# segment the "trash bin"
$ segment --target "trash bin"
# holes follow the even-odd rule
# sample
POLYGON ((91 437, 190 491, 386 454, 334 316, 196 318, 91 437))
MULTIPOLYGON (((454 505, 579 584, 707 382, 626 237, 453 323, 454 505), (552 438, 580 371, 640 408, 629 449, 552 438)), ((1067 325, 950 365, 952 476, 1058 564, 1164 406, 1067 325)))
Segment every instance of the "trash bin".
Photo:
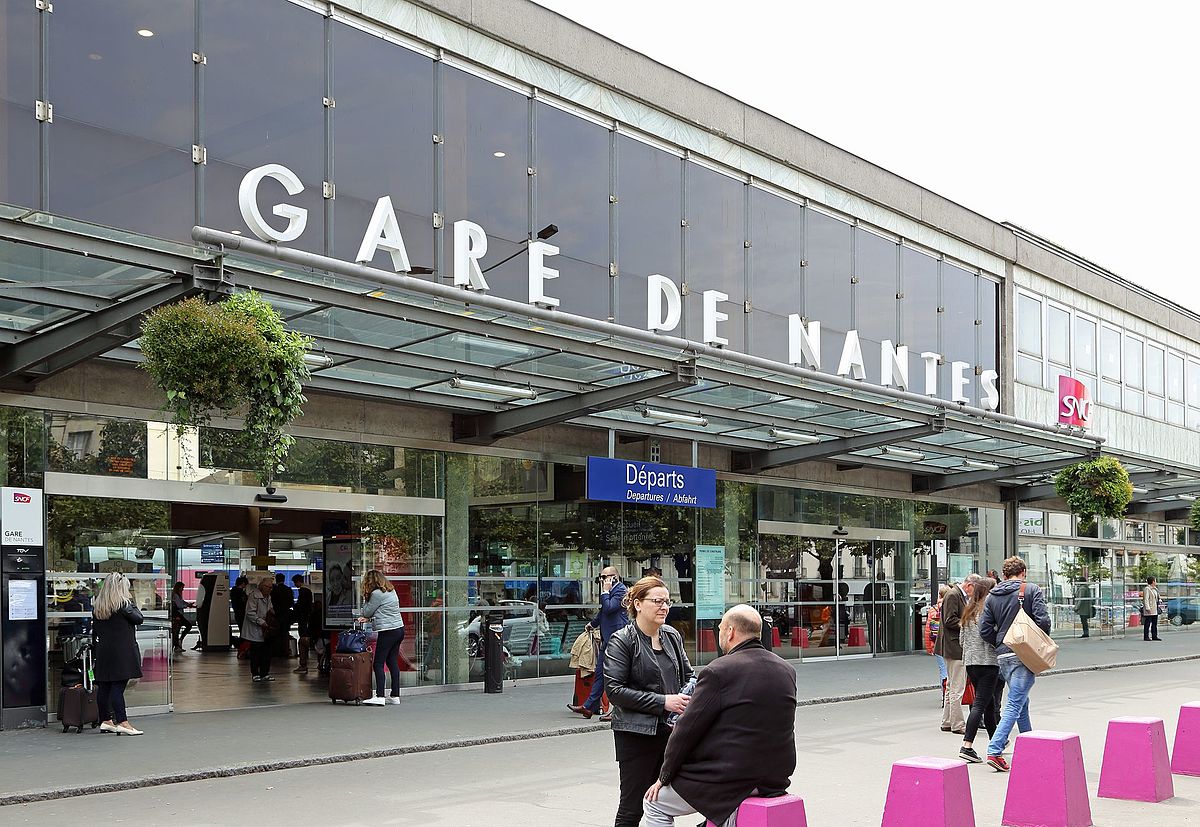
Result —
POLYGON ((775 634, 773 616, 765 611, 761 613, 762 619, 761 641, 764 647, 769 651, 773 651, 775 634))
POLYGON ((503 614, 489 614, 483 626, 484 692, 488 694, 497 694, 502 693, 504 664, 503 663, 503 614))

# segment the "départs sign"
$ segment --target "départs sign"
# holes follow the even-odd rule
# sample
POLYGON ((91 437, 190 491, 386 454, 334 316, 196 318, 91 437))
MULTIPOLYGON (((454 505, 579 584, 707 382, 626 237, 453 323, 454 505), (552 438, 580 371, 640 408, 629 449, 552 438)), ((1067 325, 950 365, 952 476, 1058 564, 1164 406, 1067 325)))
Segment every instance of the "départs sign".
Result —
POLYGON ((1069 376, 1060 375, 1058 382, 1058 420, 1059 424, 1085 428, 1089 425, 1092 408, 1092 402, 1088 388, 1080 381, 1069 376))
MULTIPOLYGON (((238 194, 240 212, 248 228, 263 242, 284 243, 298 239, 307 227, 308 210, 284 202, 271 207, 271 214, 288 222, 280 231, 267 222, 259 205, 259 190, 266 178, 281 184, 288 195, 296 196, 306 188, 295 172, 280 164, 268 164, 249 170, 241 181, 238 194)), ((387 252, 394 272, 409 273, 412 268, 391 197, 384 195, 377 200, 354 261, 369 266, 379 252, 387 252)), ((486 291, 490 288, 479 263, 489 248, 485 229, 469 220, 458 220, 452 224, 453 284, 468 290, 486 291)), ((646 329, 667 334, 677 330, 682 319, 683 293, 675 280, 658 273, 647 277, 647 306, 646 329)), ((560 273, 546 263, 561 252, 559 248, 540 239, 528 242, 528 303, 545 308, 559 307, 561 301, 548 293, 560 273)), ((821 322, 789 314, 788 363, 822 371, 821 322)), ((910 380, 910 355, 908 346, 881 341, 878 384, 912 391, 918 383, 910 380)), ((722 334, 722 323, 728 321, 729 295, 717 290, 702 291, 702 343, 723 348, 730 343, 722 334)), ((858 330, 848 330, 835 373, 858 380, 866 380, 866 366, 858 330)), ((941 354, 925 350, 918 354, 924 394, 938 395, 939 366, 945 363, 941 354)), ((950 361, 950 401, 966 404, 970 401, 966 392, 973 366, 965 361, 950 361)), ((998 373, 991 369, 981 371, 977 378, 983 407, 994 411, 999 406, 998 373)))
POLYGON ((716 506, 716 471, 709 469, 588 456, 587 463, 586 494, 588 499, 654 505, 712 508, 716 506))

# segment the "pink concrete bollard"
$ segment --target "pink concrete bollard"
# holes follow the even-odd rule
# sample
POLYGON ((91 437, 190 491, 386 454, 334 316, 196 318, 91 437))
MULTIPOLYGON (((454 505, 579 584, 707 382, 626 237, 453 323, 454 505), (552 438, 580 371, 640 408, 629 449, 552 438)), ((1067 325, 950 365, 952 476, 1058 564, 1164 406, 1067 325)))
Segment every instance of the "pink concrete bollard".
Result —
POLYGON ((1183 705, 1180 710, 1171 761, 1171 771, 1176 774, 1195 776, 1200 776, 1200 701, 1183 705))
POLYGON ((1174 792, 1163 719, 1157 718, 1122 717, 1109 720, 1098 793, 1099 797, 1150 802, 1159 802, 1174 797, 1174 792))
MULTIPOLYGON (((803 801, 799 796, 789 795, 770 798, 747 798, 739 807, 737 814, 737 824, 741 827, 807 827, 806 815, 803 801)), ((706 827, 716 827, 712 821, 706 821, 706 827)))
POLYGON ((931 757, 913 757, 893 763, 881 827, 975 827, 974 812, 967 766, 963 761, 931 757))
POLYGON ((1036 730, 1018 735, 1015 743, 1002 821, 1006 827, 1091 827, 1092 821, 1080 741, 1078 734, 1036 730))

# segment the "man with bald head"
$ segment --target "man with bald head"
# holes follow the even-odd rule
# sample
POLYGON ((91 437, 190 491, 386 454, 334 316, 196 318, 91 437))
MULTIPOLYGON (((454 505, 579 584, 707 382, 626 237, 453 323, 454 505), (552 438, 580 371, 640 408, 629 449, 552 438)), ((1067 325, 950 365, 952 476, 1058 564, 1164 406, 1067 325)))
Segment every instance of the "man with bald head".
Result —
POLYGON ((658 781, 645 793, 643 827, 666 827, 674 824, 675 817, 698 812, 714 824, 734 827, 738 807, 748 796, 779 796, 787 790, 796 765, 795 737, 796 669, 761 645, 761 615, 744 603, 727 610, 718 629, 723 655, 702 669, 690 702, 670 735, 658 781))
MULTIPOLYGON (((603 668, 606 646, 611 635, 629 623, 629 617, 623 603, 627 590, 616 567, 608 566, 602 570, 599 580, 601 592, 599 613, 588 624, 589 629, 598 626, 601 634, 601 644, 596 660, 596 667, 591 692, 582 705, 568 704, 568 709, 587 718, 600 713, 604 689, 603 668)), ((602 716, 601 720, 608 720, 608 716, 602 716)))

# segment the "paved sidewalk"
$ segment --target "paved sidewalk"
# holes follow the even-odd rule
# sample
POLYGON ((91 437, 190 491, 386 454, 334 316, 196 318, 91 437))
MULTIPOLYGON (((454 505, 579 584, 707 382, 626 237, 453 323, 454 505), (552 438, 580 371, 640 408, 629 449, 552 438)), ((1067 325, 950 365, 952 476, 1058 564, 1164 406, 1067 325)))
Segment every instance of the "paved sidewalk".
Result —
MULTIPOLYGON (((408 696, 399 707, 359 707, 321 703, 204 713, 165 715, 139 719, 147 734, 136 739, 87 731, 83 734, 64 734, 57 728, 0 734, 0 805, 185 781, 517 740, 527 740, 602 729, 608 726, 573 716, 565 708, 570 689, 569 683, 525 684, 506 684, 502 695, 485 695, 479 690, 408 696)), ((932 690, 938 685, 936 667, 931 657, 917 655, 841 662, 806 661, 797 665, 801 703, 812 705, 871 697, 932 690)), ((1057 673, 1200 657, 1200 636, 1186 631, 1168 630, 1162 643, 1144 643, 1138 637, 1063 641, 1057 673)))

